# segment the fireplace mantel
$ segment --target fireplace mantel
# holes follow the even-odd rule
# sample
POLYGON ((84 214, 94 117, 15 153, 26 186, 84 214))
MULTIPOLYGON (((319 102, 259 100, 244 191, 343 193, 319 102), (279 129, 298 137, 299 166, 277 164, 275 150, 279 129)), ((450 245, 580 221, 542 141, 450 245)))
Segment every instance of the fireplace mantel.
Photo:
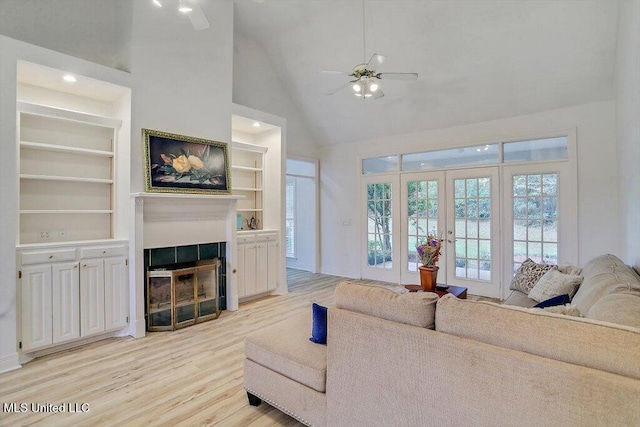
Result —
MULTIPOLYGON (((131 335, 138 337, 145 336, 144 301, 144 249, 225 241, 227 250, 225 259, 227 272, 233 272, 235 267, 237 202, 245 196, 159 193, 143 193, 130 194, 130 228, 132 232, 130 240, 130 274, 131 291, 130 296, 132 309, 130 331, 131 335)), ((238 309, 238 295, 233 274, 227 274, 227 310, 234 311, 238 309)))

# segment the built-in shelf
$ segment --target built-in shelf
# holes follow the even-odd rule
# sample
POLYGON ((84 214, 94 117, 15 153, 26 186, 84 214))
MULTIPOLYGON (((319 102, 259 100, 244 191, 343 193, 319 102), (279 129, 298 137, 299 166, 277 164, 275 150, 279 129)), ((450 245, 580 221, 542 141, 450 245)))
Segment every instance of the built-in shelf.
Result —
POLYGON ((17 105, 17 110, 24 113, 61 119, 91 124, 99 126, 117 129, 121 127, 122 121, 118 119, 92 114, 42 105, 19 101, 15 104, 17 105))
POLYGON ((77 209, 69 210, 43 209, 41 210, 20 210, 19 213, 22 214, 112 214, 114 210, 83 210, 77 209))
POLYGON ((21 141, 19 146, 22 148, 26 148, 45 151, 59 152, 80 154, 107 157, 113 157, 114 155, 113 151, 106 151, 83 148, 51 144, 39 143, 35 142, 21 141))
POLYGON ((246 197, 241 195, 223 194, 219 195, 197 194, 163 193, 155 193, 139 192, 137 193, 131 193, 129 197, 136 198, 161 199, 192 199, 196 200, 199 199, 204 200, 208 199, 237 200, 243 199, 246 197))
POLYGON ((255 209, 237 209, 237 212, 263 212, 263 209, 253 208, 255 209))
POLYGON ((62 181, 69 182, 88 183, 111 184, 114 182, 112 179, 92 178, 81 177, 59 176, 40 175, 30 174, 20 174, 20 179, 40 180, 45 181, 62 181))

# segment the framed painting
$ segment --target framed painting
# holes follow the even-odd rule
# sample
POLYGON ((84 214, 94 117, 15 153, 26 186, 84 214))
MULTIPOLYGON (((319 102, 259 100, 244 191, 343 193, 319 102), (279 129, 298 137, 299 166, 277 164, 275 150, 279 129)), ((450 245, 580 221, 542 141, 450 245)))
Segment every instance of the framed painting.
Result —
POLYGON ((230 194, 230 182, 228 152, 227 144, 220 142, 147 129, 142 129, 144 149, 146 192, 186 193, 201 194, 230 194))

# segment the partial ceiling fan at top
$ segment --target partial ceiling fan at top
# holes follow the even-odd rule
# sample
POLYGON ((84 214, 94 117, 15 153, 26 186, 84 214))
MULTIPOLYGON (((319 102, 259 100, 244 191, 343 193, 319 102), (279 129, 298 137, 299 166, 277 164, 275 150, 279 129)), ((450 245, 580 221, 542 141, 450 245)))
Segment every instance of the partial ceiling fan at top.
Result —
MULTIPOLYGON (((384 72, 380 73, 376 72, 377 67, 387 60, 385 56, 374 53, 371 57, 368 62, 359 64, 354 67, 351 72, 336 71, 330 70, 320 70, 324 73, 346 75, 354 78, 353 79, 327 94, 332 95, 349 86, 353 89, 355 96, 365 99, 371 98, 376 99, 383 97, 384 93, 380 87, 380 81, 383 79, 390 79, 410 81, 415 81, 418 77, 418 73, 394 72, 384 72)), ((362 1, 363 29, 363 61, 366 60, 366 27, 365 0, 362 1)))
MULTIPOLYGON (((198 0, 179 0, 177 10, 182 14, 186 15, 190 20, 192 25, 195 30, 203 30, 209 28, 210 24, 200 5, 198 0)), ((161 8, 167 5, 175 3, 175 0, 151 0, 155 6, 161 8)))

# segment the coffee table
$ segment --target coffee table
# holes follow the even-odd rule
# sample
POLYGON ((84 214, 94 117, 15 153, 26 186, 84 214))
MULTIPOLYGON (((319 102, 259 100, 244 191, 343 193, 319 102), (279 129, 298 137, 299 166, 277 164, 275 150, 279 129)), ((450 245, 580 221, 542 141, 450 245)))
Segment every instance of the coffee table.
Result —
MULTIPOLYGON (((455 296, 460 299, 467 299, 467 293, 468 289, 466 287, 454 286, 450 285, 447 289, 436 289, 435 292, 441 297, 446 294, 451 294, 455 296)), ((405 288, 411 292, 415 292, 423 290, 421 285, 405 285, 405 288)), ((441 286, 446 286, 445 284, 441 286)), ((440 286, 440 284, 437 285, 440 286)))

